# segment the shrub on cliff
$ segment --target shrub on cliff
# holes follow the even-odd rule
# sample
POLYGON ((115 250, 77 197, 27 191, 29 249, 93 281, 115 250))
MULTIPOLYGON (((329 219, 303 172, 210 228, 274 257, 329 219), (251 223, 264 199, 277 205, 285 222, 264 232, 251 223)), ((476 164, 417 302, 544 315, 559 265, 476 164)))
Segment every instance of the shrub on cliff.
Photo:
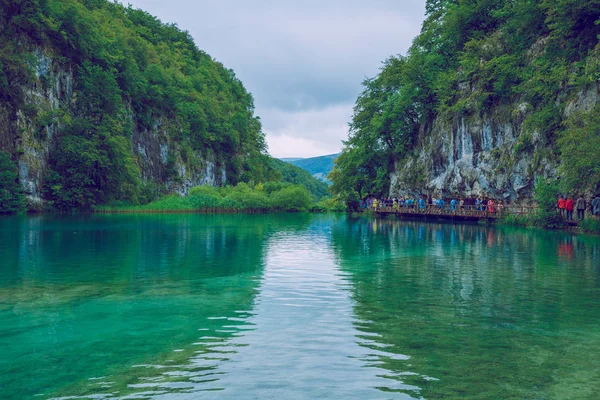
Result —
MULTIPOLYGON (((568 118, 565 108, 570 102, 575 110, 587 102, 577 97, 579 93, 595 93, 600 74, 600 22, 600 2, 569 0, 476 0, 425 0, 426 15, 421 31, 406 54, 391 57, 384 62, 378 75, 363 82, 363 92, 357 97, 347 142, 330 176, 332 193, 350 201, 370 195, 385 196, 390 192, 390 177, 399 172, 397 184, 427 190, 432 181, 454 166, 439 152, 434 151, 438 146, 435 131, 457 131, 459 124, 469 125, 471 119, 495 117, 491 128, 501 136, 505 134, 497 127, 508 122, 522 135, 515 147, 515 152, 535 152, 531 165, 533 174, 528 173, 527 177, 542 175, 547 160, 554 162, 560 152, 562 183, 569 190, 594 190, 600 176, 600 166, 597 155, 600 148, 598 109, 568 118), (425 172, 415 174, 403 165, 424 153, 427 160, 418 167, 425 172), (508 114, 518 105, 519 112, 508 114)), ((493 160, 499 169, 507 167, 514 159, 503 161, 493 160)), ((445 148, 453 145, 447 141, 445 148)))
POLYGON ((23 190, 17 179, 16 167, 12 162, 8 154, 4 152, 0 152, 0 213, 6 214, 24 211, 26 207, 26 202, 23 190))
POLYGON ((563 178, 561 183, 564 191, 575 191, 580 193, 597 190, 600 185, 600 106, 596 106, 592 111, 575 113, 565 121, 565 129, 560 135, 558 143, 562 154, 560 170, 563 178))
POLYGON ((556 209, 558 194, 559 192, 557 183, 549 182, 543 179, 539 179, 536 183, 534 193, 534 198, 538 205, 538 209, 535 218, 536 225, 546 228, 554 229, 563 227, 565 223, 564 219, 558 214, 556 209))
POLYGON ((59 210, 90 209, 99 204, 109 204, 120 201, 135 204, 151 201, 179 178, 176 167, 184 162, 187 170, 199 169, 200 161, 210 156, 223 161, 228 183, 277 179, 268 161, 266 142, 259 119, 254 114, 254 100, 234 73, 196 46, 190 34, 143 11, 110 0, 0 0, 0 103, 17 119, 17 112, 23 111, 26 125, 30 123, 41 128, 53 124, 55 128, 45 178, 46 186, 44 195, 51 207, 59 210), (72 96, 65 94, 52 118, 44 117, 42 108, 24 101, 33 84, 51 94, 51 85, 61 86, 54 79, 52 70, 59 66, 63 71, 73 71, 72 96), (133 142, 134 133, 161 129, 170 144, 167 162, 142 173, 141 168, 147 167, 133 142), (37 58, 33 51, 42 48, 45 56, 53 60, 51 71, 41 74, 36 72, 37 58), (150 178, 159 188, 144 185, 141 176, 150 178))

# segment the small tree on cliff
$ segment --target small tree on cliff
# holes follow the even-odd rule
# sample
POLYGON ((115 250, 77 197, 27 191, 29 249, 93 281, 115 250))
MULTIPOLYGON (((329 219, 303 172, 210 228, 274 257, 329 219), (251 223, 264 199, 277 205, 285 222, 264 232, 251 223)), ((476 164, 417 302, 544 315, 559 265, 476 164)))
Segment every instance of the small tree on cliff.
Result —
POLYGON ((22 188, 18 182, 17 177, 16 169, 9 156, 7 153, 0 151, 0 213, 4 214, 20 212, 25 210, 26 205, 24 193, 22 188))
POLYGON ((537 224, 545 228, 553 229, 562 227, 564 224, 564 219, 558 214, 556 209, 559 190, 558 189, 558 185, 554 182, 549 182, 541 178, 536 181, 534 192, 534 199, 538 205, 538 209, 536 214, 537 224))

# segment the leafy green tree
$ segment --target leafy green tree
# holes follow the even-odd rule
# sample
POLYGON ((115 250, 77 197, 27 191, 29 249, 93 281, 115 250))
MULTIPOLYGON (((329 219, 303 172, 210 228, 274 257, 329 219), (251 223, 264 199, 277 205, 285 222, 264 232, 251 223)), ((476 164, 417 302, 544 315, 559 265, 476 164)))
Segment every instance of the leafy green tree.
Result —
POLYGON ((314 196, 318 199, 321 199, 329 194, 329 190, 327 184, 315 178, 307 171, 301 168, 286 162, 274 158, 270 158, 270 165, 272 169, 280 175, 276 180, 280 180, 289 183, 303 186, 314 196))
POLYGON ((332 173, 332 192, 348 201, 354 201, 368 195, 384 195, 389 189, 389 178, 398 164, 417 155, 414 150, 428 145, 428 136, 437 117, 454 123, 458 118, 506 113, 506 106, 527 105, 526 114, 522 125, 525 137, 537 136, 544 145, 555 150, 547 153, 552 157, 561 157, 562 185, 568 188, 582 190, 596 190, 598 181, 596 153, 596 122, 593 116, 576 116, 565 122, 565 105, 573 94, 595 87, 600 75, 600 50, 598 38, 600 34, 600 1, 551 0, 427 0, 426 17, 422 29, 405 56, 394 56, 385 61, 378 75, 363 82, 363 91, 357 99, 348 139, 332 173))
POLYGON ((598 36, 600 33, 600 25, 597 24, 600 19, 600 1, 596 0, 585 1, 571 0, 541 0, 541 8, 545 11, 547 24, 550 29, 550 36, 561 49, 564 56, 571 60, 575 60, 583 56, 587 55, 588 51, 594 48, 598 42, 598 36))
POLYGON ((76 135, 65 135, 59 139, 58 143, 60 150, 52 154, 51 164, 53 168, 49 173, 46 180, 46 192, 49 197, 52 206, 60 210, 73 210, 80 209, 89 210, 102 199, 104 194, 99 183, 102 176, 102 171, 107 167, 109 162, 108 157, 96 145, 95 140, 76 135))
POLYGON ((560 170, 562 174, 561 185, 565 191, 575 191, 581 193, 587 191, 596 191, 600 189, 600 106, 588 112, 582 112, 572 115, 565 123, 565 129, 561 134, 558 143, 562 156, 560 170))
POLYGON ((537 214, 535 216, 537 224, 545 228, 561 228, 564 224, 564 220, 558 213, 556 209, 557 202, 559 191, 557 182, 550 182, 544 179, 538 179, 535 185, 534 198, 538 206, 537 214))
POLYGON ((271 206, 276 210, 285 211, 308 211, 312 203, 310 193, 303 187, 298 185, 294 185, 279 190, 272 193, 270 197, 271 206))
POLYGON ((363 160, 360 159, 359 149, 352 149, 346 148, 335 161, 334 168, 327 178, 333 182, 330 188, 331 192, 347 203, 350 209, 358 209, 359 200, 365 198, 377 189, 371 185, 375 182, 370 179, 368 170, 364 166, 363 160))
POLYGON ((15 165, 12 162, 8 154, 4 152, 0 151, 0 214, 6 214, 24 211, 26 207, 26 202, 23 190, 20 184, 19 184, 15 165))
POLYGON ((342 153, 337 160, 334 169, 328 178, 333 181, 331 192, 353 202, 369 195, 382 195, 389 189, 389 175, 394 171, 395 163, 408 153, 413 148, 418 135, 419 123, 424 112, 422 96, 428 97, 415 91, 413 83, 408 82, 408 76, 414 77, 418 75, 415 68, 408 63, 405 57, 391 57, 384 64, 378 78, 368 79, 363 82, 364 90, 357 99, 351 124, 349 137, 342 153))
POLYGON ((136 132, 159 130, 177 148, 185 149, 186 159, 182 161, 173 155, 168 165, 154 167, 148 179, 154 182, 175 178, 169 172, 179 162, 184 162, 188 171, 200 171, 204 160, 213 159, 226 169, 228 183, 268 181, 278 175, 269 164, 265 139, 260 120, 254 114, 254 101, 235 74, 197 47, 190 35, 173 24, 165 24, 146 12, 108 0, 0 0, 0 100, 7 105, 13 119, 17 119, 17 111, 23 107, 23 87, 35 83, 44 84, 42 77, 38 83, 31 67, 37 62, 29 49, 42 46, 65 69, 74 71, 74 92, 72 97, 60 105, 60 128, 52 154, 46 194, 51 204, 64 209, 87 209, 98 204, 121 201, 134 204, 148 197, 141 179, 140 165, 132 139, 136 132))

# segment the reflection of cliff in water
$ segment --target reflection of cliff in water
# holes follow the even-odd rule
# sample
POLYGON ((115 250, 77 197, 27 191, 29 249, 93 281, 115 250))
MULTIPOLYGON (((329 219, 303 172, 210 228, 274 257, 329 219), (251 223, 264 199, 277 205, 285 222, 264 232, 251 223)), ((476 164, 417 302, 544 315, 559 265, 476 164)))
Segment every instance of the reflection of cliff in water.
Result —
POLYGON ((547 397, 587 387, 593 388, 599 375, 579 373, 596 369, 586 353, 600 351, 600 329, 589 321, 599 320, 600 312, 595 305, 600 299, 600 241, 596 238, 549 232, 491 228, 477 225, 432 224, 391 220, 374 220, 358 219, 335 225, 332 236, 339 265, 352 283, 352 295, 355 302, 356 326, 390 353, 409 355, 409 360, 381 357, 381 366, 389 377, 424 389, 416 393, 427 398, 450 397, 512 398, 547 397))
POLYGON ((43 216, 0 219, 0 252, 4 261, 0 270, 0 315, 3 322, 0 335, 10 335, 11 340, 0 351, 0 371, 11 371, 9 375, 0 373, 0 387, 29 390, 21 395, 50 394, 57 390, 63 395, 120 392, 147 390, 147 385, 135 386, 142 377, 170 381, 164 373, 174 370, 168 366, 190 363, 190 358, 201 353, 205 345, 197 342, 201 337, 210 337, 213 342, 224 340, 244 329, 244 321, 251 313, 263 270, 264 243, 279 223, 275 218, 263 216, 192 215, 161 215, 157 216, 43 216), (26 357, 21 343, 27 343, 26 357), (89 381, 92 377, 111 377, 89 381))

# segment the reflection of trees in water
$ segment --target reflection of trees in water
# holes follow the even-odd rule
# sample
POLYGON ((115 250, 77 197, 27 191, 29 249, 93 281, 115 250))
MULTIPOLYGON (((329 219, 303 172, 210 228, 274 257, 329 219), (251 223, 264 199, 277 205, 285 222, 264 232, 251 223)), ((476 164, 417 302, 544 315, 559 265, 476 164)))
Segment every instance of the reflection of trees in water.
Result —
MULTIPOLYGON (((98 387, 84 379, 78 386, 77 381, 89 376, 110 375, 122 394, 133 389, 126 386, 142 376, 152 375, 167 379, 163 374, 173 369, 129 370, 132 363, 159 364, 169 359, 185 365, 204 346, 191 345, 205 334, 225 341, 238 331, 227 326, 242 325, 252 309, 263 270, 266 242, 271 235, 290 223, 290 217, 255 215, 166 215, 116 216, 44 216, 6 220, 0 226, 0 241, 4 258, 0 298, 7 316, 11 318, 4 327, 17 326, 28 336, 14 340, 31 340, 31 357, 23 357, 11 366, 11 386, 30 373, 33 363, 39 373, 34 380, 37 384, 26 387, 33 394, 59 389, 60 382, 69 387, 62 395, 98 393, 98 387), (73 337, 87 338, 75 346, 70 341, 73 337), (174 355, 171 350, 180 346, 185 350, 174 355), (19 313, 12 312, 18 305, 19 313)), ((310 220, 298 214, 295 229, 304 229, 310 220)), ((19 355, 17 350, 3 348, 0 355, 19 355)))
POLYGON ((588 323, 600 317, 597 307, 589 307, 599 300, 600 255, 598 239, 561 233, 492 228, 478 225, 461 225, 360 219, 336 225, 333 230, 333 245, 341 268, 351 281, 358 329, 378 336, 378 340, 390 352, 412 356, 408 361, 382 358, 382 364, 392 378, 421 387, 425 398, 482 396, 488 398, 501 398, 535 396, 540 389, 551 391, 566 385, 574 372, 593 368, 573 332, 580 332, 593 348, 600 350, 600 332, 588 323))
POLYGON ((261 257, 263 236, 284 227, 290 229, 289 221, 294 220, 294 229, 304 229, 310 221, 310 215, 157 215, 57 216, 15 217, 0 219, 0 244, 5 262, 1 271, 4 283, 33 284, 52 275, 54 284, 63 281, 70 283, 130 281, 148 276, 154 279, 178 279, 193 271, 195 277, 225 276, 246 272, 255 267, 255 263, 243 262, 261 257), (224 261, 215 265, 215 259, 224 261))

